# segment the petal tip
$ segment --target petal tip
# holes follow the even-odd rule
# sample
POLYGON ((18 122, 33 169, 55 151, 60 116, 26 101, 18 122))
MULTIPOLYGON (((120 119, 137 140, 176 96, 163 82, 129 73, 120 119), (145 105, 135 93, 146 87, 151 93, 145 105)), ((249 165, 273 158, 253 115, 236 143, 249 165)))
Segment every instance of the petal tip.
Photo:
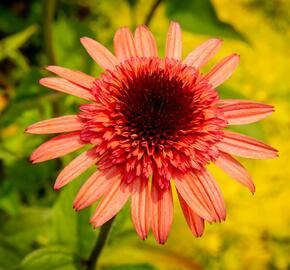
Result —
POLYGON ((251 185, 248 186, 249 189, 252 195, 254 195, 256 190, 255 184, 252 182, 251 181, 251 185))
POLYGON ((38 83, 39 81, 39 85, 40 84, 44 86, 45 86, 49 78, 47 77, 39 79, 38 83))
POLYGON ((270 146, 269 147, 271 148, 273 156, 272 154, 272 158, 280 157, 279 156, 279 150, 276 149, 270 146))
POLYGON ((77 206, 76 202, 74 202, 72 207, 76 212, 77 210, 77 206))
POLYGON ((53 187, 53 189, 57 191, 58 190, 63 186, 57 181, 56 182, 53 187))
POLYGON ((166 239, 158 239, 158 241, 157 241, 159 245, 165 245, 166 241, 166 239))
POLYGON ((48 65, 50 66, 46 66, 45 69, 46 70, 50 71, 51 72, 52 72, 58 67, 54 65, 48 65))
POLYGON ((83 48, 84 46, 86 50, 94 40, 88 37, 84 37, 86 36, 82 37, 81 36, 80 41, 83 46, 83 48))
POLYGON ((213 43, 217 43, 215 44, 220 45, 223 43, 223 39, 216 37, 211 39, 213 43))
POLYGON ((35 154, 35 151, 30 155, 29 160, 32 164, 36 163, 36 160, 37 158, 35 154))
POLYGON ((83 37, 81 37, 80 40, 82 44, 83 44, 90 40, 90 38, 85 36, 83 37))
POLYGON ((233 56, 233 58, 235 58, 239 61, 241 57, 241 55, 237 53, 234 53, 233 56))
POLYGON ((138 25, 135 31, 137 31, 137 29, 141 29, 140 30, 142 29, 147 31, 148 30, 150 29, 145 25, 143 24, 139 25, 138 25))
POLYGON ((174 20, 175 21, 172 21, 171 20, 170 25, 180 27, 180 23, 179 22, 174 20))
POLYGON ((32 163, 33 164, 34 164, 33 161, 32 157, 30 156, 28 159, 28 161, 32 163))
POLYGON ((204 232, 204 228, 200 230, 198 230, 193 233, 196 238, 201 238, 204 232))
POLYGON ((139 238, 143 241, 145 241, 147 239, 147 235, 142 235, 138 234, 139 238))
POLYGON ((77 212, 81 211, 84 207, 83 207, 81 202, 79 200, 75 199, 75 201, 73 203, 73 209, 77 212))

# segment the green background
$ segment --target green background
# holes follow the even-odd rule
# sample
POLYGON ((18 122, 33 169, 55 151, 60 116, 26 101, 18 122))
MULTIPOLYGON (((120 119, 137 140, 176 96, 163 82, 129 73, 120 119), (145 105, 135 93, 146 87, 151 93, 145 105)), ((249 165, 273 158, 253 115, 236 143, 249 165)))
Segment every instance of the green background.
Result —
POLYGON ((257 124, 235 127, 234 130, 253 136, 270 144, 280 150, 280 157, 273 160, 261 161, 242 160, 254 179, 257 191, 254 196, 215 167, 209 166, 223 191, 227 207, 227 221, 220 224, 207 224, 204 236, 197 239, 192 236, 184 220, 179 205, 175 203, 174 221, 169 239, 165 246, 156 245, 151 233, 149 239, 144 242, 139 239, 132 226, 128 205, 124 208, 115 221, 109 240, 100 258, 99 268, 120 270, 129 269, 153 270, 158 269, 221 269, 225 270, 260 269, 290 269, 290 203, 289 188, 290 84, 289 80, 290 2, 286 0, 196 0, 188 1, 169 0, 163 1, 141 0, 116 1, 112 0, 58 0, 53 11, 53 1, 19 0, 0 4, 0 269, 51 270, 68 270, 85 269, 85 263, 96 240, 98 230, 94 231, 88 223, 92 208, 75 213, 72 208, 72 203, 78 189, 91 172, 86 173, 58 192, 52 189, 58 171, 78 153, 69 155, 61 159, 33 165, 28 160, 30 153, 48 137, 24 134, 24 128, 35 122, 52 117, 76 113, 80 101, 76 98, 45 89, 38 84, 38 79, 49 74, 42 68, 47 65, 54 64, 80 70, 97 77, 102 71, 88 56, 78 40, 85 35, 96 39, 112 50, 113 33, 120 27, 126 25, 132 28, 149 20, 149 24, 158 42, 159 54, 163 57, 167 29, 170 20, 179 20, 183 30, 183 53, 184 57, 197 45, 212 36, 224 39, 223 48, 204 70, 223 57, 233 52, 241 54, 241 63, 234 75, 218 90, 223 98, 244 98, 275 105, 276 113, 257 124), (151 18, 147 16, 156 2, 160 3, 151 18))

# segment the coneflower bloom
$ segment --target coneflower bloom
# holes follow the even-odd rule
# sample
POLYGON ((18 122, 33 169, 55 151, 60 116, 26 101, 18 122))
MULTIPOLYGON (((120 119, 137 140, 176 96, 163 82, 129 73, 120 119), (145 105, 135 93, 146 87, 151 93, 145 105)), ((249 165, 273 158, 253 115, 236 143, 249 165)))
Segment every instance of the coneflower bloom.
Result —
POLYGON ((151 226, 155 238, 158 243, 166 243, 173 218, 173 208, 172 185, 176 187, 179 200, 186 220, 194 236, 201 236, 204 230, 204 221, 213 222, 225 220, 226 208, 220 189, 206 167, 211 161, 254 193, 255 187, 247 170, 231 155, 255 159, 274 158, 278 152, 271 147, 253 138, 226 130, 229 125, 247 124, 260 120, 273 112, 273 107, 252 101, 232 99, 228 100, 220 100, 216 87, 229 78, 239 63, 239 55, 233 54, 224 58, 207 73, 203 75, 200 70, 217 52, 222 44, 220 39, 211 39, 200 45, 182 61, 182 38, 179 23, 172 22, 168 30, 164 60, 158 57, 156 41, 150 31, 144 26, 138 26, 134 35, 125 27, 118 30, 114 37, 115 55, 96 41, 86 37, 80 39, 88 54, 105 70, 98 79, 80 72, 57 66, 48 66, 48 70, 61 77, 50 77, 41 79, 40 84, 58 91, 73 95, 88 101, 88 104, 80 105, 78 115, 69 115, 41 121, 28 127, 26 132, 37 134, 64 133, 49 140, 37 148, 31 156, 31 162, 36 163, 56 158, 77 150, 87 145, 91 147, 73 160, 61 171, 53 188, 60 189, 93 165, 97 164, 98 168, 83 185, 77 195, 73 205, 76 210, 80 210, 100 200, 90 222, 95 227, 99 227, 117 214, 130 197, 131 200, 131 214, 133 223, 140 238, 145 239, 151 226))

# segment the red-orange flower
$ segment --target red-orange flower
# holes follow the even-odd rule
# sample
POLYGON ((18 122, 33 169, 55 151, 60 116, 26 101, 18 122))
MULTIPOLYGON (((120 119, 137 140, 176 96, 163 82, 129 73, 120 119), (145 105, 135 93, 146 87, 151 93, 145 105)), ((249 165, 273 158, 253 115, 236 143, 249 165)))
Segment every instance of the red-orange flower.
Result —
POLYGON ((36 134, 65 133, 47 141, 33 152, 30 159, 35 163, 56 158, 88 145, 92 147, 76 158, 63 169, 56 180, 55 189, 61 188, 94 164, 98 164, 99 168, 92 174, 79 191, 74 203, 74 209, 80 210, 101 199, 91 219, 91 223, 96 227, 100 226, 117 214, 117 213, 131 196, 131 213, 133 222, 137 232, 142 239, 146 239, 150 226, 157 241, 162 244, 167 240, 173 216, 172 182, 175 186, 187 223, 195 236, 201 236, 204 229, 204 220, 211 222, 224 220, 226 215, 225 204, 220 190, 215 181, 206 168, 207 163, 213 162, 231 176, 254 192, 255 188, 250 176, 245 169, 232 155, 256 159, 275 158, 277 151, 271 147, 255 139, 225 129, 228 125, 245 124, 255 122, 274 112, 272 106, 245 100, 220 100, 216 87, 223 83, 233 72, 239 63, 239 55, 233 54, 223 59, 205 75, 199 71, 218 50, 221 44, 220 39, 211 39, 200 45, 187 56, 185 60, 181 61, 182 47, 180 24, 171 22, 167 37, 165 59, 158 58, 156 42, 150 31, 144 26, 138 26, 133 36, 128 28, 122 28, 117 31, 114 38, 115 56, 98 42, 86 37, 80 40, 91 57, 106 71, 98 79, 79 72, 56 66, 50 66, 46 69, 63 78, 44 78, 40 80, 41 85, 88 100, 89 104, 81 105, 79 114, 60 117, 42 121, 27 128, 26 132, 36 134))

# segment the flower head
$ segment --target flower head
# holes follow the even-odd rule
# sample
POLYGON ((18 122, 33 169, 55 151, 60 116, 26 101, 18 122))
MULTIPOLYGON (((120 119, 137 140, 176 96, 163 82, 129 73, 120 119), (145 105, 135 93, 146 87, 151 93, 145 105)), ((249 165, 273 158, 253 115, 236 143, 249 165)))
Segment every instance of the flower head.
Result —
POLYGON ((133 36, 128 28, 122 28, 117 31, 114 38, 115 56, 100 44, 89 38, 82 38, 81 41, 88 53, 105 70, 98 79, 79 72, 56 66, 50 66, 46 69, 63 78, 44 78, 39 81, 44 86, 88 100, 88 104, 81 105, 79 114, 54 118, 31 125, 26 131, 34 134, 65 133, 47 141, 34 151, 30 159, 35 163, 56 158, 88 145, 92 146, 68 164, 59 175, 55 184, 55 189, 61 188, 94 164, 98 164, 99 168, 89 178, 81 188, 74 202, 74 209, 80 210, 101 199, 91 219, 94 228, 100 226, 117 214, 117 213, 131 196, 131 213, 133 222, 137 232, 142 239, 146 239, 150 226, 157 241, 162 244, 167 240, 173 216, 172 182, 176 187, 179 200, 187 222, 194 235, 201 236, 204 229, 204 220, 213 222, 225 220, 226 213, 224 201, 220 189, 206 167, 212 161, 231 176, 254 192, 255 188, 250 176, 245 169, 232 155, 256 159, 274 158, 277 151, 271 147, 250 137, 226 130, 228 125, 245 124, 260 120, 273 112, 272 106, 245 100, 220 100, 216 87, 222 83, 233 73, 239 62, 239 55, 233 54, 223 59, 206 74, 201 74, 200 69, 218 50, 221 44, 220 39, 211 39, 200 45, 187 56, 185 60, 181 60, 182 47, 180 24, 171 22, 167 36, 165 59, 158 58, 156 42, 150 31, 144 26, 138 26, 133 36))

